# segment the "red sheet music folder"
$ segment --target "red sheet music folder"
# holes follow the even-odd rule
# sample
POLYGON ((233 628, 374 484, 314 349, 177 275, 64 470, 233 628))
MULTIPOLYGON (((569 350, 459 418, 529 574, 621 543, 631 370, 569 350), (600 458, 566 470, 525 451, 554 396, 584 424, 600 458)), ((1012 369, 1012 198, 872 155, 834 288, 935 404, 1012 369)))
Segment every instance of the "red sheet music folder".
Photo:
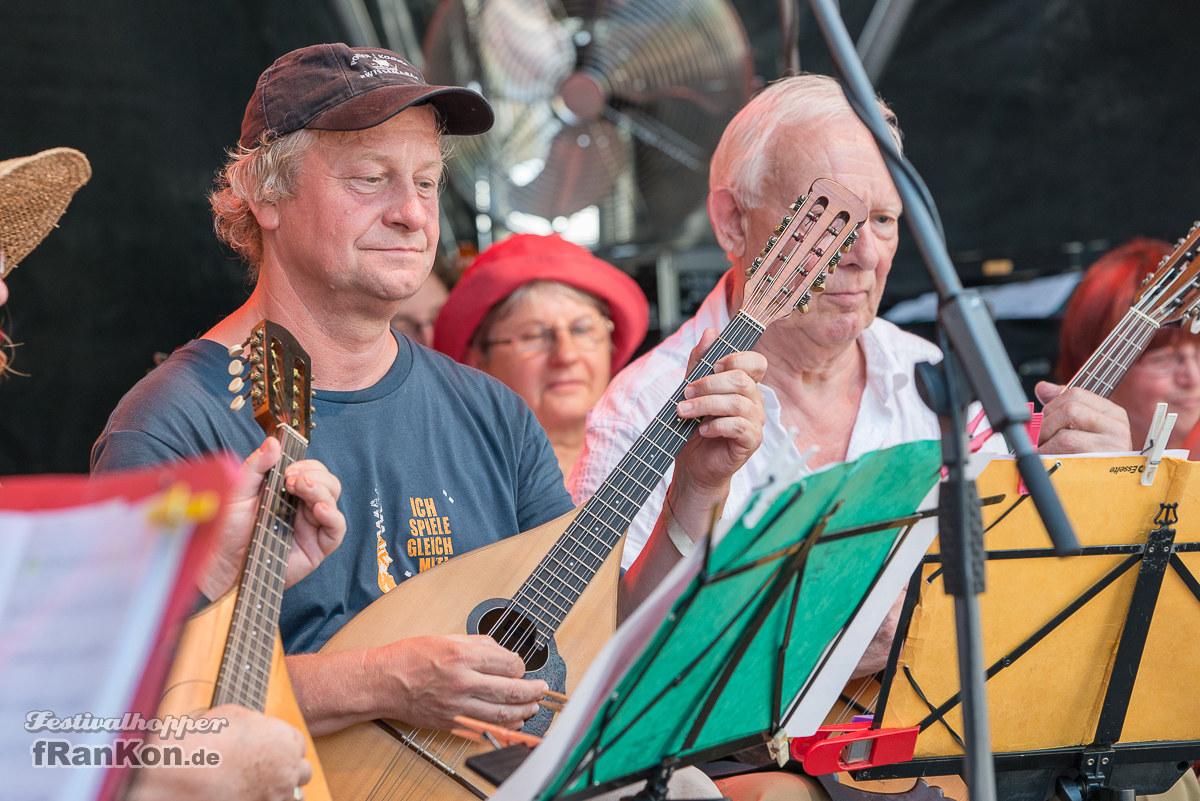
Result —
MULTIPOLYGON (((20 789, 55 799, 113 799, 132 770, 62 767, 33 767, 32 744, 37 737, 73 738, 82 733, 21 731, 21 705, 65 718, 78 714, 95 715, 120 708, 146 719, 153 719, 183 620, 193 611, 198 595, 196 579, 224 513, 226 495, 239 465, 233 458, 219 456, 97 476, 21 476, 0 478, 0 663, 0 676, 10 691, 0 738, 6 745, 7 770, 20 789), (46 627, 57 625, 68 632, 72 621, 89 620, 86 632, 95 642, 114 643, 111 655, 83 647, 84 636, 45 637, 46 627), (68 662, 94 670, 94 687, 58 680, 58 673, 38 673, 43 664, 56 671, 68 662), (130 587, 129 598, 141 602, 122 605, 115 593, 95 592, 102 587, 130 587), (82 556, 89 547, 103 552, 100 558, 82 556), (95 709, 72 708, 84 697, 95 709), (115 605, 98 618, 96 606, 115 605), (132 669, 122 667, 136 653, 132 669)), ((111 737, 136 738, 143 733, 122 730, 111 737)))

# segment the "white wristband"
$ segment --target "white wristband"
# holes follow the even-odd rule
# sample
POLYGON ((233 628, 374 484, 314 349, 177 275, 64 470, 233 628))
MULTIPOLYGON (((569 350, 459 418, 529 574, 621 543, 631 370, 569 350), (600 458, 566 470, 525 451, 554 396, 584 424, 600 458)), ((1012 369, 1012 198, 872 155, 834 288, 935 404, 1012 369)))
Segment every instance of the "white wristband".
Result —
POLYGON ((668 517, 666 528, 666 532, 670 540, 683 558, 689 556, 695 548, 695 543, 687 534, 677 520, 669 501, 665 497, 664 504, 668 517))

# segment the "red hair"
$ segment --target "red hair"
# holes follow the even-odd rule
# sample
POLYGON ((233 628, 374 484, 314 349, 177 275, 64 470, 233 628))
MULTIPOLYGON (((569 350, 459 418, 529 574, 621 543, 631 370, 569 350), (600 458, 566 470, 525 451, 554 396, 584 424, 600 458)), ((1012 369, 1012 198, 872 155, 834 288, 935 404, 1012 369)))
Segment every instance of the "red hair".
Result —
MULTIPOLYGON (((1145 277, 1154 271, 1173 248, 1163 241, 1142 237, 1138 237, 1104 254, 1088 269, 1068 302, 1060 331, 1059 352, 1056 374, 1061 382, 1069 381, 1086 362, 1131 307, 1137 289, 1145 277)), ((1157 332, 1148 347, 1161 347, 1179 334, 1178 330, 1167 329, 1157 332)))

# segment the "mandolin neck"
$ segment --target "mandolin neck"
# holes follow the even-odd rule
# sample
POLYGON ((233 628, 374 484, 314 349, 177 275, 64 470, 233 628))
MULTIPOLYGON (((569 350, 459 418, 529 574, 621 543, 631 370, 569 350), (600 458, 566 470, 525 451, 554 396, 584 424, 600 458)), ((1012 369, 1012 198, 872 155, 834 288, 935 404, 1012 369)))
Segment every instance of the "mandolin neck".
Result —
POLYGON ((1134 306, 1129 310, 1118 324, 1066 386, 1082 388, 1108 399, 1117 386, 1144 351, 1160 326, 1152 319, 1134 306))
POLYGON ((684 399, 684 389, 696 380, 712 374, 715 362, 728 354, 751 349, 764 331, 764 327, 744 312, 739 312, 675 391, 595 494, 583 506, 573 521, 513 598, 513 602, 538 623, 538 646, 542 646, 557 629, 674 461, 677 455, 698 425, 698 420, 678 417, 676 405, 684 399))
POLYGON ((294 498, 285 488, 285 471, 291 464, 304 458, 308 442, 291 427, 281 425, 274 432, 283 447, 280 461, 269 472, 261 490, 253 535, 249 544, 221 666, 214 692, 213 705, 233 703, 262 712, 267 699, 273 653, 279 627, 279 619, 296 509, 294 498))

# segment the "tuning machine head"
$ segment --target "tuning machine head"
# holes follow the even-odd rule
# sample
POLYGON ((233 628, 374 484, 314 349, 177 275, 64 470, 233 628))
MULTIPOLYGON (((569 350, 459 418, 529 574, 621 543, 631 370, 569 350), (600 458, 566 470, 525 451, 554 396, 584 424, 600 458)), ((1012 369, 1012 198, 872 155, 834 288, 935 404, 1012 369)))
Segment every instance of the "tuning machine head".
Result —
POLYGON ((1195 334, 1200 333, 1200 304, 1196 304, 1183 313, 1183 320, 1187 322, 1190 333, 1195 334))
POLYGON ((235 395, 230 404, 230 408, 236 411, 240 410, 250 398, 259 399, 262 395, 261 381, 263 372, 262 363, 263 356, 261 348, 262 340, 261 334, 256 330, 244 343, 231 346, 227 352, 232 359, 228 366, 228 371, 232 378, 227 389, 235 395), (250 391, 243 394, 247 377, 250 384, 250 391), (245 375, 248 364, 250 365, 249 376, 245 375))

